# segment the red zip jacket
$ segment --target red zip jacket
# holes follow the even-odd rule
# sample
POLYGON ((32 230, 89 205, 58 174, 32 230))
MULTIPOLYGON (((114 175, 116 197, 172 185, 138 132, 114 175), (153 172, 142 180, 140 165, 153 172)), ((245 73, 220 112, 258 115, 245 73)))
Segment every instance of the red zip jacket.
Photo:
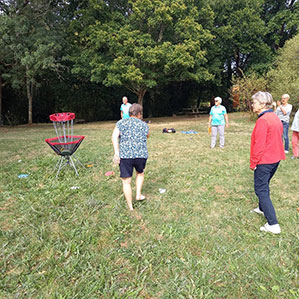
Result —
POLYGON ((251 138, 250 163, 250 168, 253 169, 259 164, 270 164, 275 163, 281 160, 285 160, 285 156, 283 143, 282 139, 283 131, 283 126, 281 122, 272 109, 264 112, 260 114, 252 133, 251 138))

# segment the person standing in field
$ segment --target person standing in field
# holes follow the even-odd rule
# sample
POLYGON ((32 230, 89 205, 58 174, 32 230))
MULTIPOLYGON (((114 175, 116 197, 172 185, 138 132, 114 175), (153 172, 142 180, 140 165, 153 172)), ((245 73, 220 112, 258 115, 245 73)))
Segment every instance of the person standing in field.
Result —
POLYGON ((292 109, 292 105, 288 103, 290 96, 287 94, 283 94, 281 99, 281 103, 280 101, 277 101, 277 106, 276 113, 283 125, 283 137, 285 144, 285 148, 284 146, 285 153, 288 153, 289 151, 289 140, 288 133, 290 116, 292 109))
POLYGON ((210 148, 214 148, 216 144, 217 135, 219 132, 220 140, 220 148, 224 148, 225 140, 224 132, 224 128, 229 126, 228 119, 228 117, 226 109, 222 104, 221 106, 222 100, 220 97, 216 97, 214 101, 215 101, 215 105, 211 108, 210 112, 209 121, 209 129, 211 128, 212 137, 211 138, 211 143, 210 148))
POLYGON ((130 110, 131 105, 132 104, 128 103, 128 98, 124 96, 122 99, 123 104, 122 104, 120 109, 121 113, 121 119, 125 119, 130 117, 129 112, 129 108, 130 110))
POLYGON ((298 154, 298 150, 299 132, 299 108, 298 111, 296 113, 292 123, 291 130, 293 131, 292 138, 292 148, 293 154, 292 159, 298 159, 299 155, 298 154))
POLYGON ((250 161, 250 169, 254 171, 254 186, 255 192, 259 200, 259 205, 260 206, 251 211, 264 215, 268 222, 263 226, 259 230, 278 234, 281 232, 277 219, 274 207, 270 198, 270 191, 269 184, 279 165, 280 161, 285 159, 285 155, 282 138, 283 128, 282 123, 278 117, 273 111, 272 107, 273 101, 271 93, 259 91, 252 96, 253 103, 252 104, 253 110, 258 116, 256 123, 251 136, 250 161))
POLYGON ((134 167, 136 171, 136 200, 144 200, 145 196, 141 193, 144 180, 144 171, 148 156, 147 143, 147 139, 149 136, 149 129, 148 124, 141 120, 143 109, 141 105, 134 103, 129 110, 130 117, 118 121, 112 135, 112 141, 114 149, 114 157, 113 159, 115 164, 119 164, 120 174, 123 186, 123 192, 126 199, 129 210, 133 212, 131 181, 134 167))

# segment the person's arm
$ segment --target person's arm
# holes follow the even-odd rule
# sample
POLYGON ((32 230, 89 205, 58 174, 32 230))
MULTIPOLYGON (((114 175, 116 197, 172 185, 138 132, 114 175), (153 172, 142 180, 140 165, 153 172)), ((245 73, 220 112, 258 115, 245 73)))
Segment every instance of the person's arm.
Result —
POLYGON ((224 114, 226 125, 226 127, 229 127, 228 114, 226 114, 228 113, 224 114))
POLYGON ((276 106, 276 110, 275 112, 278 116, 279 112, 280 110, 281 112, 281 103, 278 99, 276 106))
POLYGON ((284 115, 289 114, 290 114, 292 110, 292 106, 290 105, 286 105, 288 106, 284 107, 281 105, 280 107, 282 112, 284 115))
POLYGON ((287 112, 285 108, 283 108, 282 104, 280 107, 281 112, 285 115, 287 114, 287 112))
POLYGON ((120 132, 118 128, 116 127, 115 126, 112 136, 112 141, 114 149, 114 155, 113 160, 115 164, 119 164, 120 163, 119 150, 119 140, 120 132))
POLYGON ((150 135, 149 126, 150 125, 146 124, 147 128, 146 127, 147 133, 147 137, 148 139, 150 135))
POLYGON ((207 126, 211 127, 212 115, 210 113, 209 118, 209 125, 207 126))
POLYGON ((264 153, 266 146, 267 126, 267 120, 263 120, 259 119, 255 129, 254 142, 254 144, 252 144, 250 156, 250 169, 254 170, 261 159, 264 153))
POLYGON ((120 109, 121 113, 120 111, 121 118, 122 120, 123 116, 123 105, 121 105, 120 109))

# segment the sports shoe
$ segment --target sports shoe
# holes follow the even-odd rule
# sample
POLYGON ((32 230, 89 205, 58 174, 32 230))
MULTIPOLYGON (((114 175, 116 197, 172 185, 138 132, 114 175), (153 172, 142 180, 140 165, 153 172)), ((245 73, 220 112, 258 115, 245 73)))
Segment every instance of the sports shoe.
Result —
POLYGON ((298 157, 292 156, 291 159, 298 159, 298 157))
POLYGON ((287 150, 284 151, 286 154, 290 152, 287 150))
POLYGON ((279 224, 269 225, 267 222, 264 226, 260 227, 260 229, 261 231, 270 232, 274 234, 280 234, 281 232, 281 230, 279 224))
POLYGON ((263 211, 260 210, 258 206, 257 208, 256 208, 250 211, 253 212, 254 212, 258 214, 264 215, 263 211))

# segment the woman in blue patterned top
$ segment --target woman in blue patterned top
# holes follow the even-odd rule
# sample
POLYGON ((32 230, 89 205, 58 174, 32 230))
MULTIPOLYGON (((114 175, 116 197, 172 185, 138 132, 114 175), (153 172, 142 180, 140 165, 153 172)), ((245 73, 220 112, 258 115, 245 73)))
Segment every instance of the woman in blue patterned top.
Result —
POLYGON ((147 139, 149 136, 149 128, 147 124, 141 120, 143 108, 138 104, 133 104, 129 110, 130 118, 123 119, 117 122, 112 135, 112 141, 114 149, 114 163, 119 164, 120 171, 120 175, 123 185, 123 190, 129 210, 133 210, 131 180, 134 167, 136 171, 136 200, 144 200, 145 196, 141 194, 141 192, 144 180, 144 170, 148 156, 147 143, 147 139))

